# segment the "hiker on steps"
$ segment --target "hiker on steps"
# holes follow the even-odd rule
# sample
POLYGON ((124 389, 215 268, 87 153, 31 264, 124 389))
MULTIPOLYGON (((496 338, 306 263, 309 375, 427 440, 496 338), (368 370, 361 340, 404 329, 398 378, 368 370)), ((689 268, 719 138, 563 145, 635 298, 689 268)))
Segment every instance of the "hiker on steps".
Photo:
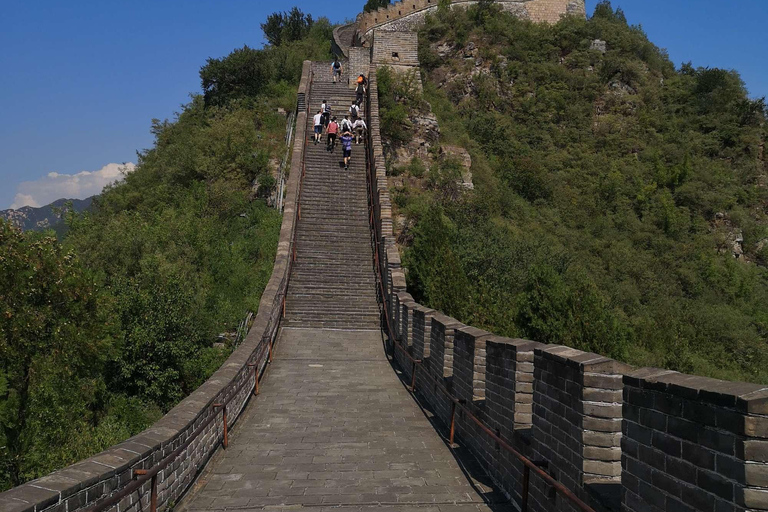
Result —
POLYGON ((354 103, 353 102, 349 109, 349 113, 353 121, 357 120, 359 118, 360 114, 360 109, 358 105, 354 103))
POLYGON ((314 132, 314 143, 317 144, 321 139, 323 129, 322 112, 320 109, 313 118, 314 132))
POLYGON ((330 122, 331 112, 332 109, 330 105, 327 100, 323 100, 321 107, 322 117, 322 124, 325 129, 330 122))
POLYGON ((356 94, 356 99, 355 103, 359 106, 362 104, 366 90, 364 83, 361 79, 363 75, 361 75, 358 79, 355 92, 356 94))
POLYGON ((327 127, 327 151, 333 152, 337 136, 339 129, 339 127, 334 116, 327 127))
POLYGON ((337 57, 335 57, 333 62, 331 66, 332 73, 333 83, 337 83, 337 78, 340 82, 343 70, 343 66, 339 61, 337 57))
POLYGON ((342 133, 347 131, 352 132, 353 130, 353 124, 349 119, 349 115, 345 115, 344 119, 341 121, 340 126, 340 132, 342 133))
POLYGON ((349 167, 349 162, 351 158, 353 137, 352 133, 349 131, 345 131, 341 136, 341 142, 343 150, 343 157, 344 167, 347 171, 349 167))
POLYGON ((362 118, 358 118, 353 125, 353 131, 355 135, 355 143, 359 145, 361 140, 365 141, 365 133, 367 129, 367 126, 365 122, 362 118))

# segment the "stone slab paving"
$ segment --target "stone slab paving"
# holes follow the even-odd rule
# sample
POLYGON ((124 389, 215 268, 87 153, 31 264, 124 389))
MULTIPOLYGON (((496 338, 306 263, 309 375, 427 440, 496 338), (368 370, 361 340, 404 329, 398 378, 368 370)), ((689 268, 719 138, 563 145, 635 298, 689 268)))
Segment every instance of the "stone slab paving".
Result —
POLYGON ((381 331, 351 331, 285 328, 280 333, 274 360, 262 384, 261 393, 248 407, 232 430, 228 449, 217 452, 176 511, 253 510, 345 510, 444 512, 475 512, 513 509, 487 486, 465 474, 460 463, 402 384, 385 357, 381 331))

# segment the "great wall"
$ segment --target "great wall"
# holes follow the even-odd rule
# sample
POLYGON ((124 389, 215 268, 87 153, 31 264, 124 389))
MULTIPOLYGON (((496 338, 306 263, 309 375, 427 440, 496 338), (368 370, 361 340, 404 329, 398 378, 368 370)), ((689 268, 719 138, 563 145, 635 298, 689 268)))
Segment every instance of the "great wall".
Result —
MULTIPOLYGON (((327 63, 305 63, 299 88, 296 133, 277 258, 253 326, 245 341, 210 379, 148 430, 95 456, 0 494, 2 512, 35 512, 195 510, 345 510, 447 512, 501 510, 554 511, 719 512, 768 510, 768 387, 721 381, 652 368, 634 368, 602 356, 560 346, 500 337, 464 324, 415 302, 407 292, 399 253, 394 243, 392 214, 379 126, 377 68, 382 65, 418 67, 414 28, 438 0, 413 0, 359 16, 357 22, 334 31, 334 48, 346 58, 349 78, 366 72, 371 82, 364 111, 371 131, 365 149, 356 145, 349 173, 338 168, 337 157, 308 142, 309 112, 324 98, 339 106, 354 98, 350 89, 330 82, 327 63)), ((562 15, 584 15, 584 0, 498 1, 506 10, 539 22, 554 22, 562 15)))

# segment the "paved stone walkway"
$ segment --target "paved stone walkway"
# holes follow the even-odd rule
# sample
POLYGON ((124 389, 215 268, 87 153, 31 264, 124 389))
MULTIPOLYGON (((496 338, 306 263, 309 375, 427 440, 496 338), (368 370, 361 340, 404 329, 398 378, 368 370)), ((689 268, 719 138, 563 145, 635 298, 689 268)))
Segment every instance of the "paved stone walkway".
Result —
MULTIPOLYGON (((341 507, 345 510, 379 510, 433 512, 476 512, 490 510, 481 493, 491 490, 467 478, 449 449, 399 380, 385 356, 380 331, 347 331, 283 328, 274 357, 258 397, 251 402, 232 431, 228 449, 219 451, 210 462, 191 492, 176 510, 292 510, 307 508, 316 511, 341 507)), ((493 509, 510 509, 507 504, 493 509)))
MULTIPOLYGON (((228 449, 218 451, 176 511, 255 510, 376 510, 435 512, 482 512, 510 508, 506 501, 472 477, 484 478, 475 470, 470 478, 401 382, 384 354, 368 221, 364 147, 355 145, 349 172, 339 168, 340 148, 332 155, 321 145, 308 144, 306 148, 306 173, 302 195, 302 215, 297 228, 298 262, 294 265, 287 298, 287 315, 279 335, 273 361, 262 383, 260 396, 250 402, 231 432, 228 449)), ((328 83, 327 63, 314 63, 315 75, 309 101, 314 110, 327 98, 342 115, 355 96, 345 85, 328 83)))

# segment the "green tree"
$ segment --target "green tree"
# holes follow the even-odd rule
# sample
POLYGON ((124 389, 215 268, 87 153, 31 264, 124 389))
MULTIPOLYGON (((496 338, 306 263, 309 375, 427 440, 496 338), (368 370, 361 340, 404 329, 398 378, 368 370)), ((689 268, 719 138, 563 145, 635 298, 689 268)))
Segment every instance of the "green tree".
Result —
POLYGON ((93 411, 104 391, 102 374, 105 361, 110 354, 113 334, 109 304, 74 255, 64 250, 52 236, 23 234, 0 219, 0 433, 2 448, 0 452, 2 480, 17 485, 52 468, 36 459, 45 458, 41 453, 65 443, 73 432, 95 420, 93 411))
POLYGON ((391 0, 368 0, 364 6, 364 12, 371 12, 383 7, 387 7, 391 4, 391 0))
POLYGON ((314 23, 312 16, 304 13, 297 7, 293 7, 290 12, 276 12, 267 17, 266 23, 260 24, 268 43, 274 46, 279 46, 285 43, 298 41, 306 37, 310 32, 314 23))

